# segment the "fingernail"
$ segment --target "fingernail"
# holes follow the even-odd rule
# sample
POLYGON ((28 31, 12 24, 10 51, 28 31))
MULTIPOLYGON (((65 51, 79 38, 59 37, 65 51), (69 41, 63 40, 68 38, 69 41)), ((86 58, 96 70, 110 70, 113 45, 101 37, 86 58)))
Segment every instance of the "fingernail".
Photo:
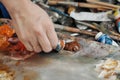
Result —
POLYGON ((33 49, 31 48, 32 49, 28 48, 26 49, 29 51, 33 51, 33 49))

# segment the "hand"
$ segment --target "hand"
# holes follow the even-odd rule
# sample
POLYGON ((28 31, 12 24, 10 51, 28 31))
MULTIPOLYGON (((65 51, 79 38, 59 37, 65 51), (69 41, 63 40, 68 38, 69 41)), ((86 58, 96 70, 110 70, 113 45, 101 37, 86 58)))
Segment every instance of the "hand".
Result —
POLYGON ((15 29, 18 36, 18 37, 23 44, 24 44, 27 49, 27 50, 32 51, 38 52, 42 51, 46 52, 50 52, 51 50, 56 48, 58 41, 57 35, 56 35, 53 24, 51 20, 45 11, 41 8, 31 2, 28 3, 30 4, 25 4, 29 6, 22 8, 22 5, 21 8, 18 8, 14 10, 12 9, 7 8, 10 13, 10 15, 11 15, 14 26, 15 29))

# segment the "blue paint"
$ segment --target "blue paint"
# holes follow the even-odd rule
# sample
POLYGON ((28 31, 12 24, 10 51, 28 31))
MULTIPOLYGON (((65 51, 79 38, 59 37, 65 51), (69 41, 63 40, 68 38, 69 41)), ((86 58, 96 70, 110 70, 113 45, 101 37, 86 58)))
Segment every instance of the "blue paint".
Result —
POLYGON ((61 15, 63 15, 67 17, 69 17, 69 15, 61 11, 54 7, 49 7, 49 9, 50 9, 55 12, 56 12, 61 15))
POLYGON ((9 13, 8 12, 2 3, 0 1, 0 5, 1 15, 0 13, 1 17, 2 18, 6 18, 11 19, 9 13))
POLYGON ((101 35, 98 39, 98 41, 106 44, 112 45, 112 41, 113 41, 108 35, 105 34, 101 35))
POLYGON ((120 33, 120 22, 117 23, 118 32, 120 33))

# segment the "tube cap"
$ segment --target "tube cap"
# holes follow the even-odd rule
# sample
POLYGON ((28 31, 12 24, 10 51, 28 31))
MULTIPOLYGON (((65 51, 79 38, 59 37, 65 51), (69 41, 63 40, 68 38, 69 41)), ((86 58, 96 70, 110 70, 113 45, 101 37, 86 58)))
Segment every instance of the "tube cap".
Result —
POLYGON ((120 10, 118 9, 117 9, 114 14, 115 19, 118 19, 120 16, 120 10))
POLYGON ((96 34, 95 38, 96 40, 104 33, 100 32, 96 34))

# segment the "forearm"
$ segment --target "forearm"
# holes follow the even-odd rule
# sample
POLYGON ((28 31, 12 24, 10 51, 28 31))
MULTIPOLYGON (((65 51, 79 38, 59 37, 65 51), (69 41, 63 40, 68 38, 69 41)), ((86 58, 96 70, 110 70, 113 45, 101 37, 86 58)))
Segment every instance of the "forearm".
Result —
POLYGON ((50 52, 51 50, 56 48, 58 41, 57 35, 56 35, 53 24, 51 20, 45 11, 41 8, 33 3, 29 0, 1 0, 1 1, 5 6, 9 12, 11 16, 13 24, 13 25, 18 36, 18 37, 23 44, 24 44, 28 51, 32 51, 39 52, 43 51, 46 52, 50 52), (47 25, 46 23, 47 21, 47 25))

